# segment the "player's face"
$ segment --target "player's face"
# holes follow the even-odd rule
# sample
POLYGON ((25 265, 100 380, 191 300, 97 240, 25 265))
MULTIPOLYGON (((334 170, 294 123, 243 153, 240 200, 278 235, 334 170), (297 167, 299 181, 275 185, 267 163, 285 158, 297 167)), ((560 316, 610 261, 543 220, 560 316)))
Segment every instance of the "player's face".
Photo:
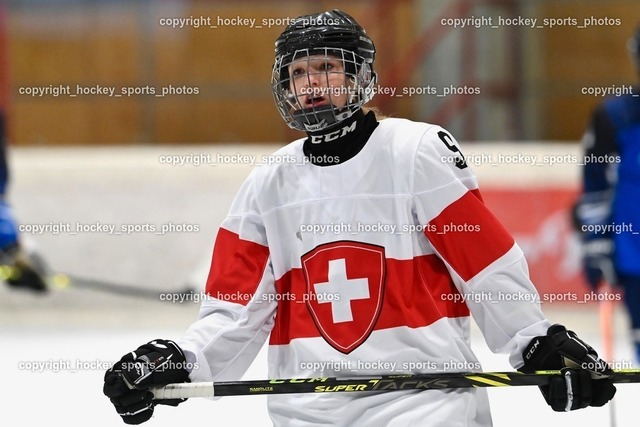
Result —
POLYGON ((335 57, 322 55, 314 55, 294 60, 289 67, 291 93, 295 93, 299 108, 303 109, 332 104, 339 109, 343 108, 347 103, 349 90, 342 60, 335 57))

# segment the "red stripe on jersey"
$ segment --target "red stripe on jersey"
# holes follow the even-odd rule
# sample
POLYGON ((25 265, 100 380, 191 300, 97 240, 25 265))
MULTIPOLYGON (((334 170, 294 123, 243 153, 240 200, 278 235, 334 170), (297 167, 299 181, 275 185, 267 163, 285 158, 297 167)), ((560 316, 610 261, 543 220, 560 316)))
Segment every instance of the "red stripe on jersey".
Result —
MULTIPOLYGON (((427 326, 444 317, 462 317, 469 316, 469 311, 455 287, 443 262, 436 255, 425 255, 409 260, 386 259, 386 281, 382 307, 373 331, 404 326, 414 328, 427 326)), ((306 286, 302 269, 293 269, 277 280, 275 285, 278 293, 283 296, 278 303, 274 327, 271 333, 270 345, 287 345, 294 339, 320 337, 320 333, 305 302, 306 286)))
POLYGON ((215 241, 212 262, 206 285, 207 294, 215 298, 244 305, 248 303, 255 292, 259 284, 265 270, 269 255, 268 247, 249 241, 240 239, 239 235, 220 227, 215 241))
POLYGON ((469 280, 508 251, 514 244, 514 240, 510 234, 485 206, 482 201, 476 189, 467 193, 444 209, 437 217, 433 219, 425 229, 425 234, 439 253, 465 281, 469 280))
POLYGON ((484 204, 484 201, 480 192, 477 188, 469 191, 473 194, 484 204))

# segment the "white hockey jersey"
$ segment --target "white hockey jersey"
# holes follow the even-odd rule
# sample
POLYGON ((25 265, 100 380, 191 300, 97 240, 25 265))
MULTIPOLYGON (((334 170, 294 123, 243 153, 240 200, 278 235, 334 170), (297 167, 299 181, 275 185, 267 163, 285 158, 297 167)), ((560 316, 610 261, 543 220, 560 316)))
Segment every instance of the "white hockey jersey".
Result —
MULTIPOLYGON (((336 165, 320 167, 306 161, 302 150, 304 139, 296 140, 273 155, 289 161, 257 167, 244 183, 218 233, 206 290, 211 298, 202 303, 200 317, 178 342, 191 362, 198 363, 191 375, 191 381, 239 380, 269 336, 269 378, 342 377, 346 376, 481 370, 480 366, 470 347, 470 313, 474 317, 492 351, 509 354, 513 367, 522 366, 521 352, 534 336, 544 335, 550 325, 540 310, 521 249, 483 204, 475 178, 459 152, 456 141, 440 127, 401 119, 383 119, 357 156, 336 165)), ((488 398, 484 389, 357 393, 295 394, 268 396, 269 414, 276 426, 491 426, 488 398)))

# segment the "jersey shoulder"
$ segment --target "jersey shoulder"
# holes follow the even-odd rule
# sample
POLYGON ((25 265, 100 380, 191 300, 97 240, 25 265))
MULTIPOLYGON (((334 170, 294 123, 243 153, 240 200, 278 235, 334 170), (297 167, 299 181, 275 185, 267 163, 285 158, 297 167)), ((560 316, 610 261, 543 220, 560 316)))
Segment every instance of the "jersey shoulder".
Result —
POLYGON ((417 157, 424 162, 441 162, 444 155, 459 153, 458 144, 454 137, 441 126, 429 123, 412 121, 407 119, 388 118, 380 121, 380 133, 377 134, 385 143, 387 149, 395 155, 417 157))
POLYGON ((637 88, 634 92, 635 96, 630 94, 617 97, 613 97, 609 98, 602 103, 600 110, 607 115, 609 119, 615 127, 619 129, 629 126, 636 126, 640 125, 640 97, 637 96, 638 91, 637 88))
POLYGON ((428 130, 436 125, 423 122, 412 121, 412 120, 401 118, 386 118, 381 120, 380 121, 377 131, 386 135, 399 136, 409 140, 419 140, 428 130), (411 138, 412 135, 416 138, 411 138))
POLYGON ((474 174, 468 166, 457 141, 450 133, 439 125, 402 119, 385 119, 380 122, 380 133, 376 135, 382 139, 381 144, 386 155, 395 165, 395 170, 409 181, 412 192, 418 192, 449 185, 454 182, 460 181, 468 188, 477 188, 477 180, 474 174))
POLYGON ((252 171, 251 176, 256 180, 262 180, 267 176, 279 173, 283 169, 287 169, 295 166, 304 164, 305 162, 303 151, 303 144, 306 138, 301 138, 291 142, 271 153, 263 156, 252 171))

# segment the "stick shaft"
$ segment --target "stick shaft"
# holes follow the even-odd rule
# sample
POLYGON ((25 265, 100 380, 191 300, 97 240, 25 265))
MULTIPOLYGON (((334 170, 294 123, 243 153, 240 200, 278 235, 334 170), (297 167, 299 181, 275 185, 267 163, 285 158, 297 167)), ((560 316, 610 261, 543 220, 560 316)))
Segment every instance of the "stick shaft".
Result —
MULTIPOLYGON (((614 302, 608 298, 608 295, 613 292, 612 277, 613 268, 610 262, 608 268, 604 268, 603 271, 608 272, 605 283, 601 290, 605 294, 605 298, 599 303, 599 309, 600 327, 603 345, 603 357, 606 362, 612 363, 614 359, 614 338, 613 334, 614 328, 614 302)), ((616 411, 615 406, 615 400, 610 402, 609 407, 609 427, 617 427, 616 411)))
MULTIPOLYGON (((391 375, 371 377, 283 379, 204 383, 190 383, 170 384, 164 387, 151 389, 156 400, 198 397, 214 397, 249 395, 265 395, 295 393, 371 392, 383 392, 407 390, 418 390, 483 387, 498 387, 546 385, 554 375, 561 375, 560 371, 539 371, 530 375, 518 372, 477 372, 404 375, 391 375)), ((640 369, 629 369, 627 370, 616 370, 611 378, 616 383, 640 383, 640 369)))
MULTIPOLYGON (((85 289, 118 295, 138 297, 170 302, 183 301, 185 300, 190 301, 189 296, 197 292, 190 288, 177 290, 161 289, 156 289, 138 285, 117 283, 104 279, 88 278, 66 273, 54 273, 45 264, 39 273, 43 279, 46 285, 45 291, 72 289, 85 289), (171 298, 161 298, 161 296, 169 297, 171 298)), ((0 280, 5 280, 9 277, 20 274, 20 270, 16 266, 0 264, 0 280)))
POLYGON ((154 299, 160 301, 160 294, 170 295, 177 294, 186 294, 195 292, 191 289, 171 290, 166 290, 149 288, 139 285, 123 284, 107 281, 109 280, 82 277, 71 274, 64 274, 67 280, 67 284, 72 288, 87 289, 119 295, 154 299))
POLYGON ((603 343, 603 357, 606 362, 611 362, 614 357, 613 329, 614 311, 614 302, 608 296, 614 292, 614 285, 617 281, 613 262, 609 259, 600 259, 600 268, 603 273, 604 278, 604 282, 600 289, 600 293, 605 295, 603 299, 599 304, 599 309, 600 327, 603 343))

